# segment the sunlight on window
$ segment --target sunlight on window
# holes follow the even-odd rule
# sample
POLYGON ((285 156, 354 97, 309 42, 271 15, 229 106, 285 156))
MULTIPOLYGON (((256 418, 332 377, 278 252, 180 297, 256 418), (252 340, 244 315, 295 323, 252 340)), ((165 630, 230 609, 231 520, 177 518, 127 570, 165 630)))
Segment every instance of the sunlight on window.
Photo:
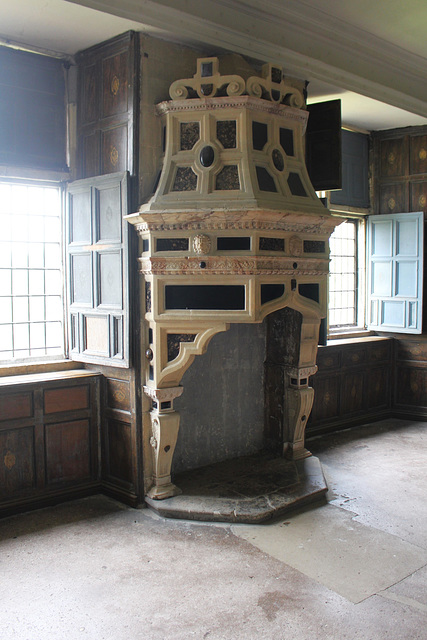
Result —
POLYGON ((330 239, 330 257, 329 302, 329 327, 355 326, 357 322, 357 237, 356 221, 347 221, 336 227, 330 239))
POLYGON ((61 252, 61 192, 59 187, 0 182, 0 361, 32 357, 64 355, 61 252))

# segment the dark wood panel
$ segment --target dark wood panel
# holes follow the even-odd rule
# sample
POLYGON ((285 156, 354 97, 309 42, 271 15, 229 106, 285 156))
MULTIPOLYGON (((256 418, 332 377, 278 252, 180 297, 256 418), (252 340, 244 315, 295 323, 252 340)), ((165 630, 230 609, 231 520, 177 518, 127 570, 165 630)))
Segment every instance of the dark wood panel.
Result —
POLYGON ((339 368, 341 360, 341 352, 332 348, 324 348, 320 347, 318 351, 317 363, 319 371, 331 370, 339 368))
POLYGON ((423 182, 411 182, 410 185, 411 211, 423 211, 427 212, 427 181, 423 182))
POLYGON ((405 175, 405 139, 402 137, 388 140, 382 140, 380 144, 380 173, 381 177, 397 177, 405 175))
POLYGON ((423 134, 425 135, 413 136, 410 137, 410 173, 413 174, 427 173, 427 134, 423 134))
POLYGON ((364 401, 364 376, 362 371, 357 373, 347 373, 343 376, 342 391, 342 399, 341 406, 343 414, 349 414, 363 410, 364 401))
POLYGON ((0 421, 20 418, 31 417, 33 414, 33 395, 31 391, 27 393, 13 393, 6 395, 4 394, 0 395, 0 421))
POLYGON ((107 117, 120 114, 127 111, 128 107, 128 53, 126 51, 106 59, 102 63, 103 91, 103 117, 107 117))
POLYGON ((81 52, 77 54, 79 107, 78 116, 78 161, 77 174, 79 179, 128 170, 132 175, 137 176, 138 156, 138 79, 139 75, 138 64, 139 56, 138 35, 133 32, 129 32, 118 37, 81 52))
POLYGON ((124 171, 127 169, 128 139, 128 133, 127 124, 102 132, 102 148, 101 173, 105 174, 124 171))
POLYGON ((90 452, 90 420, 82 420, 45 425, 46 451, 46 479, 48 484, 74 481, 82 481, 88 479, 91 475, 90 452))
POLYGON ((108 378, 106 379, 107 395, 107 401, 108 407, 130 412, 131 411, 130 400, 130 385, 128 381, 118 380, 116 379, 108 378))
POLYGON ((74 411, 80 409, 85 409, 89 408, 90 389, 88 385, 76 386, 78 387, 52 389, 44 391, 44 410, 46 414, 69 411, 74 411))
POLYGON ((344 350, 342 356, 342 366, 346 367, 365 364, 367 360, 367 349, 363 346, 356 346, 351 349, 344 350))
POLYGON ((400 182, 402 183, 389 184, 385 184, 381 186, 379 191, 380 195, 379 201, 380 213, 386 214, 407 212, 409 209, 409 197, 408 192, 409 188, 407 182, 400 182))
POLYGON ((133 483, 132 439, 131 426, 124 422, 112 419, 106 420, 107 426, 108 449, 107 452, 107 475, 129 484, 133 483))
POLYGON ((340 414, 340 379, 336 376, 327 377, 325 376, 320 376, 311 378, 311 384, 315 391, 313 407, 310 417, 310 422, 313 423, 330 419, 335 418, 340 414))
POLYGON ((367 349, 368 361, 371 363, 389 361, 391 356, 391 341, 387 341, 378 343, 374 343, 367 349))
POLYGON ((373 157, 372 172, 375 209, 375 213, 383 214, 427 210, 427 126, 376 132, 372 133, 374 153, 373 157))
POLYGON ((397 347, 396 351, 397 359, 404 360, 412 360, 422 362, 427 362, 427 341, 407 340, 399 338, 400 339, 396 339, 397 347))
POLYGON ((81 163, 85 177, 91 177, 99 175, 101 172, 101 132, 98 130, 83 135, 81 144, 82 148, 82 158, 81 163))
POLYGON ((423 408, 427 408, 427 371, 426 367, 413 367, 397 364, 396 371, 395 405, 399 405, 423 408))
POLYGON ((371 409, 386 408, 389 404, 390 367, 375 367, 366 371, 366 391, 367 401, 366 406, 370 411, 371 409))
POLYGON ((80 96, 80 104, 81 124, 85 125, 93 123, 97 121, 99 116, 98 81, 97 65, 92 64, 82 68, 81 73, 82 77, 81 78, 82 90, 80 96))
POLYGON ((12 497, 18 493, 35 487, 36 483, 35 466, 34 437, 34 431, 33 427, 28 427, 5 430, 0 432, 0 496, 5 497, 12 497))
POLYGON ((1 420, 5 414, 0 414, 0 513, 5 515, 46 505, 53 500, 66 499, 92 493, 100 488, 100 476, 98 466, 98 450, 99 374, 77 375, 73 372, 64 372, 63 378, 58 380, 55 373, 50 380, 48 374, 15 376, 13 385, 0 387, 0 406, 7 410, 10 418, 1 420))

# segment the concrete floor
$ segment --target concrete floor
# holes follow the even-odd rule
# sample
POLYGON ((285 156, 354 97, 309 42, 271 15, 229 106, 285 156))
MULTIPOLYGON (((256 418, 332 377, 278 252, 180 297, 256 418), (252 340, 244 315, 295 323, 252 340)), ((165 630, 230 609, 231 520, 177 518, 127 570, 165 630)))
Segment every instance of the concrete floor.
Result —
POLYGON ((163 519, 147 509, 133 510, 100 495, 0 521, 0 640, 140 640, 203 640, 277 639, 282 640, 414 640, 427 638, 427 473, 427 424, 393 420, 314 439, 307 444, 322 462, 329 487, 328 503, 300 511, 272 523, 263 525, 211 524, 163 519))

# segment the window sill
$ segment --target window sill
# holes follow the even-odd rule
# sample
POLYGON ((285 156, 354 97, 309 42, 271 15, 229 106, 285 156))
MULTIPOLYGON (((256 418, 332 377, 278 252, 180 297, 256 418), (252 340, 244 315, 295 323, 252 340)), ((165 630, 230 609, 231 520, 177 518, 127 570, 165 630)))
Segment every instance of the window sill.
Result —
POLYGON ((355 327, 353 328, 345 329, 330 333, 327 337, 328 342, 338 340, 352 338, 358 338, 376 336, 375 332, 367 329, 363 329, 355 327))
POLYGON ((0 380, 4 377, 8 377, 29 374, 42 374, 59 372, 58 373, 74 370, 83 369, 83 364, 70 360, 47 360, 31 363, 13 363, 0 365, 0 380))
POLYGON ((356 344, 366 342, 372 342, 379 341, 390 340, 391 338, 387 336, 379 336, 373 332, 367 331, 368 332, 363 332, 345 335, 346 334, 342 334, 338 335, 332 339, 329 335, 327 343, 325 346, 319 346, 319 349, 324 348, 341 345, 350 344, 356 344))
POLYGON ((11 375, 0 377, 0 389, 32 384, 43 383, 54 381, 58 381, 69 380, 75 378, 92 378, 101 375, 96 371, 91 371, 83 369, 74 369, 70 370, 47 372, 29 373, 17 375, 11 375))

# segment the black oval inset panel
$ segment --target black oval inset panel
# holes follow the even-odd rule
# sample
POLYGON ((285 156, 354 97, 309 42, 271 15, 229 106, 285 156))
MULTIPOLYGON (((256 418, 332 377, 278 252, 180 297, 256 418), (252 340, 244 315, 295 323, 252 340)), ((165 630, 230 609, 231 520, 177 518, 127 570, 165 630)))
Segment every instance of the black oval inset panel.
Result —
POLYGON ((200 155, 200 161, 202 165, 202 166, 207 168, 211 166, 213 164, 215 157, 214 149, 211 146, 207 145, 201 150, 200 155))
POLYGON ((272 153, 272 157, 273 163, 276 169, 280 172, 284 170, 284 158, 282 154, 278 149, 274 149, 272 153))

